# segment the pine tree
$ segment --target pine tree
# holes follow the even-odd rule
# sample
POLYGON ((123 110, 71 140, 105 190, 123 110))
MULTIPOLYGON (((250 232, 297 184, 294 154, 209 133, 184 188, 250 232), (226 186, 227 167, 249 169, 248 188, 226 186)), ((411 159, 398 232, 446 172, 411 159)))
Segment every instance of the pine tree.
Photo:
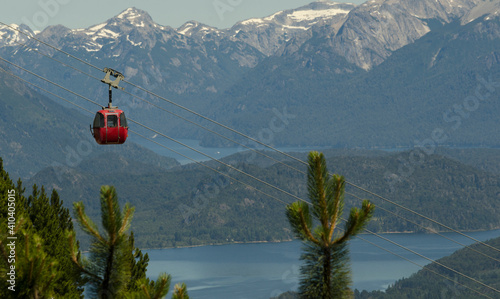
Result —
POLYGON ((129 250, 127 265, 128 263, 131 268, 131 277, 127 287, 127 294, 124 298, 138 298, 157 299, 164 298, 168 293, 171 280, 171 276, 165 273, 161 273, 156 281, 153 281, 146 277, 146 273, 149 260, 148 254, 143 254, 141 250, 135 247, 134 240, 134 236, 132 231, 128 240, 129 250))
POLYGON ((338 175, 329 176, 324 155, 317 152, 311 152, 308 157, 308 194, 312 204, 310 209, 308 202, 298 201, 287 206, 286 214, 296 236, 304 242, 304 252, 300 258, 305 262, 301 269, 301 273, 299 293, 302 298, 347 298, 352 297, 352 292, 349 287, 351 282, 347 241, 360 232, 366 226, 373 214, 374 206, 367 200, 363 201, 361 209, 352 208, 342 233, 338 231, 338 225, 341 221, 344 205, 344 195, 345 181, 343 177, 338 175), (313 228, 313 223, 319 224, 313 228))
MULTIPOLYGON (((78 256, 76 249, 72 255, 72 260, 81 270, 89 282, 91 294, 95 297, 104 299, 111 298, 150 298, 159 299, 165 297, 168 292, 171 279, 170 275, 162 273, 155 282, 146 277, 146 270, 149 260, 147 254, 143 255, 139 248, 135 248, 133 233, 127 234, 132 220, 134 209, 127 204, 121 212, 115 188, 111 186, 102 186, 100 192, 102 226, 105 232, 100 234, 95 223, 86 215, 84 206, 82 202, 74 203, 74 209, 75 215, 84 232, 90 234, 93 240, 90 250, 90 259, 84 259, 78 256)), ((75 234, 71 233, 68 237, 71 244, 75 244, 75 234)))
MULTIPOLYGON (((127 204, 122 212, 119 207, 118 200, 115 188, 110 186, 102 186, 100 192, 101 214, 104 233, 99 232, 96 224, 86 215, 84 206, 82 202, 74 203, 74 212, 77 220, 84 232, 91 235, 92 239, 92 244, 90 250, 90 259, 80 258, 79 261, 76 249, 72 251, 72 260, 80 269, 89 282, 92 296, 105 299, 110 298, 120 298, 126 290, 126 286, 130 278, 130 267, 127 262, 127 253, 129 248, 127 241, 127 232, 130 226, 133 215, 134 209, 127 204)), ((75 245, 75 233, 69 235, 70 244, 75 245)))
POLYGON ((27 199, 23 196, 24 190, 20 179, 15 186, 3 168, 2 161, 0 157, 0 226, 7 228, 7 219, 11 214, 7 212, 9 193, 15 194, 15 214, 12 215, 16 220, 15 228, 12 229, 16 236, 15 245, 15 263, 9 262, 11 254, 7 237, 12 237, 9 230, 0 230, 0 298, 50 298, 55 297, 78 298, 82 296, 83 290, 78 288, 80 275, 78 269, 69 263, 69 246, 63 237, 68 230, 72 230, 71 220, 68 209, 63 208, 56 191, 54 191, 50 203, 43 188, 40 190, 34 185, 33 194, 27 199), (8 290, 5 277, 6 269, 15 264, 16 280, 15 292, 8 290))
POLYGON ((57 192, 53 190, 50 198, 46 195, 44 187, 39 191, 36 185, 34 185, 32 195, 28 197, 27 204, 27 209, 29 217, 35 228, 37 233, 43 241, 45 252, 56 259, 59 268, 64 270, 65 274, 58 278, 55 284, 56 293, 63 294, 65 298, 78 298, 83 297, 83 280, 79 269, 71 260, 71 251, 66 238, 67 231, 74 231, 72 220, 68 209, 64 208, 57 192))

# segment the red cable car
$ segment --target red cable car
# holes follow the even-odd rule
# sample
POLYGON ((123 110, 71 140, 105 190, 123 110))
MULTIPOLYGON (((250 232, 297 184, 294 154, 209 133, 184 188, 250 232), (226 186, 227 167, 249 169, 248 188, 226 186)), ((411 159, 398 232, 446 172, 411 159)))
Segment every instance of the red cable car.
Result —
POLYGON ((126 119, 124 112, 116 107, 107 107, 97 112, 94 120, 92 130, 92 134, 98 144, 122 144, 125 142, 128 135, 128 127, 126 119))
POLYGON ((117 107, 112 107, 112 87, 122 89, 124 88, 117 86, 120 80, 124 79, 124 76, 120 73, 114 70, 107 68, 105 68, 106 75, 102 82, 109 85, 109 102, 108 107, 104 107, 96 113, 93 123, 90 127, 91 133, 98 144, 104 145, 107 144, 123 144, 126 140, 128 136, 128 127, 125 113, 117 107), (117 80, 111 81, 110 79, 110 75, 115 77, 117 80))

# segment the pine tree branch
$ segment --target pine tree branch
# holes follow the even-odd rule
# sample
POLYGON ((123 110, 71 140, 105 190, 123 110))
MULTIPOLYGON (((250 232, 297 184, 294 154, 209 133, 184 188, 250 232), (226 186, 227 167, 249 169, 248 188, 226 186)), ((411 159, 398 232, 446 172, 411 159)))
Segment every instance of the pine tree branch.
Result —
POLYGON ((72 232, 68 232, 67 237, 70 244, 71 256, 71 260, 77 267, 80 271, 98 281, 100 281, 101 277, 87 270, 84 266, 79 263, 77 255, 75 253, 75 235, 74 231, 72 232))
POLYGON ((127 205, 126 204, 124 215, 122 222, 122 225, 118 233, 121 235, 126 231, 129 229, 131 221, 132 221, 133 214, 135 210, 136 209, 132 207, 132 208, 127 205))
POLYGON ((78 221, 83 230, 88 232, 102 243, 107 244, 107 242, 100 234, 95 227, 95 225, 85 213, 84 208, 81 202, 74 204, 74 210, 75 210, 78 221))
POLYGON ((316 244, 320 245, 320 244, 319 240, 316 239, 311 232, 308 226, 305 218, 302 209, 299 209, 298 212, 299 212, 299 216, 302 228, 306 235, 308 239, 316 244))
POLYGON ((344 192, 344 184, 345 182, 343 176, 333 176, 331 181, 332 183, 332 188, 334 188, 334 194, 333 199, 334 205, 332 211, 331 210, 332 215, 329 229, 328 237, 328 241, 331 245, 334 231, 343 208, 343 206, 341 203, 344 192))
POLYGON ((104 219, 109 218, 108 223, 104 223, 103 224, 107 230, 109 235, 110 240, 109 240, 111 244, 115 243, 117 236, 116 218, 117 218, 116 212, 113 205, 113 189, 108 186, 102 186, 101 189, 101 200, 104 200, 108 211, 106 212, 102 211, 103 217, 103 222, 104 222, 104 219))

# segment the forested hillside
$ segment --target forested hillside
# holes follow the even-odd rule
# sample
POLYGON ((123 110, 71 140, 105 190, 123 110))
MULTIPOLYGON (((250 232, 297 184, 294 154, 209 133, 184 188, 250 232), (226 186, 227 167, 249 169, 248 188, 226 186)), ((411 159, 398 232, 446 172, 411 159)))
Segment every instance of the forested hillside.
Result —
MULTIPOLYGON (((28 182, 57 189, 68 205, 73 201, 83 200, 92 216, 98 213, 97 191, 102 184, 115 185, 121 199, 136 206, 136 214, 133 229, 137 234, 137 244, 142 247, 163 247, 235 242, 268 241, 290 240, 292 236, 284 215, 284 204, 254 189, 258 189, 285 202, 292 203, 294 198, 268 187, 213 161, 207 163, 221 172, 252 186, 246 186, 194 163, 166 170, 109 155, 88 159, 75 168, 48 168, 36 175, 28 182), (96 167, 102 160, 115 167, 107 169, 96 167)), ((408 156, 409 152, 395 153, 373 153, 341 151, 335 150, 327 153, 329 168, 332 172, 344 175, 348 181, 384 196, 391 200, 457 229, 464 230, 490 229, 500 227, 500 222, 497 216, 500 211, 500 177, 439 155, 428 156, 424 164, 416 166, 411 176, 399 175, 400 160, 408 156), (398 181, 387 181, 387 172, 400 176, 398 181)), ((243 171, 302 198, 306 195, 305 175, 280 164, 266 163, 261 158, 252 158, 254 154, 240 154, 224 159, 243 171)), ((426 227, 443 229, 348 185, 346 191, 359 197, 370 199, 379 207, 369 228, 376 231, 426 231, 422 228, 387 213, 383 209, 395 212, 426 227)), ((359 205, 359 199, 349 195, 345 198, 347 206, 359 205)), ((305 166, 296 162, 286 161, 299 170, 305 171, 305 166)), ((297 154, 300 158, 306 154, 297 154)))
MULTIPOLYGON (((412 298, 482 298, 483 294, 491 298, 500 298, 500 294, 486 287, 458 274, 444 268, 436 263, 444 265, 472 278, 479 278, 480 282, 498 290, 500 286, 499 278, 500 274, 500 255, 498 251, 479 244, 475 244, 468 248, 462 249, 449 256, 440 259, 426 267, 410 277, 398 281, 391 286, 384 292, 377 291, 371 292, 362 292, 356 291, 355 298, 360 299, 389 299, 412 298), (451 279, 452 280, 448 280, 431 272, 436 272, 451 279), (471 249, 478 251, 487 255, 487 256, 479 254, 471 249)), ((495 238, 484 243, 494 248, 500 248, 500 238, 495 238)))

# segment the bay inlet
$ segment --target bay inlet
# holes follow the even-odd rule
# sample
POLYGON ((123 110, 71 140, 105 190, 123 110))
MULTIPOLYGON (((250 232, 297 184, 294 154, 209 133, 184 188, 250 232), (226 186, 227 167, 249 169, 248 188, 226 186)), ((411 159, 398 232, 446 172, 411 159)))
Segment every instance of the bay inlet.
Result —
MULTIPOLYGON (((160 272, 165 272, 172 275, 171 290, 176 283, 183 282, 187 283, 189 295, 193 298, 213 299, 217 298, 266 299, 290 290, 297 290, 300 266, 301 241, 278 243, 237 244, 183 248, 146 250, 150 258, 148 269, 148 277, 156 279, 160 272)), ((351 265, 354 287, 360 290, 384 290, 391 284, 418 271, 420 267, 397 256, 374 246, 356 237, 350 243, 351 265)), ((434 260, 449 255, 464 246, 460 245, 434 234, 383 234, 384 237, 434 260)), ((408 259, 422 266, 431 263, 425 259, 372 235, 360 235, 360 237, 408 259)), ((472 232, 466 234, 481 241, 500 237, 500 229, 482 232, 472 232)), ((447 237, 469 246, 474 241, 455 233, 444 233, 447 237)))

